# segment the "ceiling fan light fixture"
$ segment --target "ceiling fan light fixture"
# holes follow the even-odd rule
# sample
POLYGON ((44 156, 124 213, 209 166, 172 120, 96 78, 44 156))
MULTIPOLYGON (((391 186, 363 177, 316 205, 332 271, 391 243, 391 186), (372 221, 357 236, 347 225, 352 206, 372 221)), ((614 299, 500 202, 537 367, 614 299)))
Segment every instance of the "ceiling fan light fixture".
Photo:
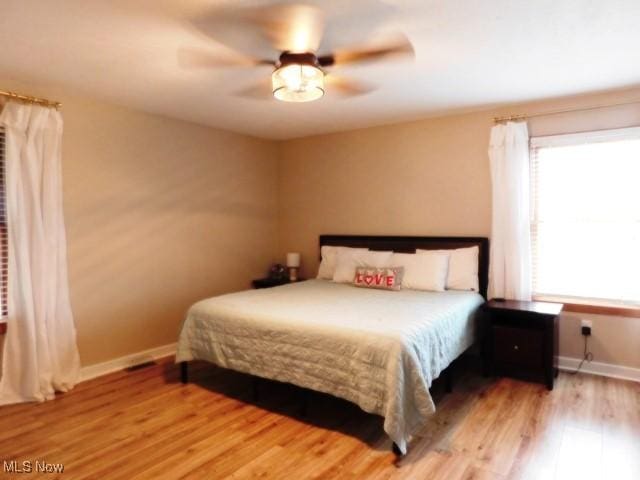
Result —
POLYGON ((280 66, 272 73, 272 80, 273 94, 276 99, 289 102, 306 102, 316 100, 320 98, 324 95, 324 72, 318 67, 312 64, 300 63, 287 63, 280 66))

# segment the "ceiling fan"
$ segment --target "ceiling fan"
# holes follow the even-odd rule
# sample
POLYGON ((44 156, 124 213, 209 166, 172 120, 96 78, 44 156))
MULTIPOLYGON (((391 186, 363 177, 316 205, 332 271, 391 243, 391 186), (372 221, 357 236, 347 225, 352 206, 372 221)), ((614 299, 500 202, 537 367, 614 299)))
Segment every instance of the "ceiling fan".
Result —
MULTIPOLYGON (((357 96, 373 90, 371 86, 332 74, 328 75, 330 67, 379 60, 386 57, 398 56, 413 57, 414 53, 413 47, 407 37, 401 34, 387 35, 384 41, 357 48, 331 48, 337 38, 346 36, 334 28, 328 28, 324 11, 316 6, 291 3, 249 8, 219 9, 205 16, 194 19, 192 23, 200 32, 231 49, 231 54, 224 58, 191 49, 182 49, 179 53, 183 65, 212 67, 233 65, 248 66, 268 65, 273 68, 270 80, 271 95, 279 100, 289 102, 307 102, 321 98, 328 87, 345 96, 357 96)), ((365 22, 361 18, 351 19, 356 25, 379 26, 388 16, 389 12, 380 10, 366 13, 365 22)), ((243 92, 243 96, 254 97, 267 93, 263 84, 243 92)), ((344 28, 349 24, 342 19, 342 27, 339 20, 335 22, 338 28, 344 28)), ((370 6, 376 3, 368 1, 370 6)))

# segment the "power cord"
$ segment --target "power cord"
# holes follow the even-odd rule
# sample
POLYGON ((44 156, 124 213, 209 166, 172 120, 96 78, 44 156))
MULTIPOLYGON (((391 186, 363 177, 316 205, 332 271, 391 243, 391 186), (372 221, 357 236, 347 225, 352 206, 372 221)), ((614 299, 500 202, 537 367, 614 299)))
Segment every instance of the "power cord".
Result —
POLYGON ((573 375, 574 375, 580 372, 581 369, 585 361, 590 362, 594 359, 594 357, 593 353, 588 350, 588 340, 589 336, 585 335, 584 338, 584 348, 583 357, 577 369, 574 371, 568 372, 573 375))

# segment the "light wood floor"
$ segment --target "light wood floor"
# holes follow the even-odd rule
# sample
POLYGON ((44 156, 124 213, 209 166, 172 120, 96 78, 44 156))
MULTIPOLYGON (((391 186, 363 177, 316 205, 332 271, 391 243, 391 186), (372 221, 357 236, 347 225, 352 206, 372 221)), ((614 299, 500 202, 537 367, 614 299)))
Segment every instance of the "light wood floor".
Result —
MULTIPOLYGON (((398 461, 393 455, 380 418, 366 414, 353 405, 325 395, 312 393, 307 417, 299 413, 301 389, 265 381, 261 382, 259 402, 251 401, 250 377, 199 363, 192 368, 192 384, 180 385, 177 368, 168 361, 134 372, 120 372, 78 385, 73 391, 45 404, 0 407, 0 460, 41 460, 66 466, 62 479, 158 479, 267 478, 290 479, 323 478, 367 479, 392 478, 423 479, 640 479, 640 384, 585 375, 561 374, 553 393, 538 385, 507 379, 485 379, 471 372, 457 381, 452 394, 444 395, 438 385, 433 389, 438 411, 422 437, 414 439, 407 456, 398 461)), ((15 478, 37 478, 37 474, 21 474, 15 478)), ((0 478, 12 478, 1 472, 0 478)))

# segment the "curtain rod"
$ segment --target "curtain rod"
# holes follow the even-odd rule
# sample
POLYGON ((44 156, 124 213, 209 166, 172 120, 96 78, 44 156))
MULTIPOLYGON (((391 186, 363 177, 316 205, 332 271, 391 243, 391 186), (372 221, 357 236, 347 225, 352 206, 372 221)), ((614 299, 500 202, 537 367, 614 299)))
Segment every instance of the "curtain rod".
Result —
POLYGON ((555 110, 531 114, 522 114, 498 117, 494 117, 493 121, 496 123, 518 120, 522 120, 530 118, 574 112, 582 111, 586 111, 612 107, 636 104, 640 104, 640 100, 633 100, 630 101, 608 104, 597 105, 579 108, 555 110))
POLYGON ((4 96, 10 98, 25 102, 58 109, 63 105, 59 102, 45 99, 16 93, 8 91, 4 91, 0 90, 0 96, 4 96))

